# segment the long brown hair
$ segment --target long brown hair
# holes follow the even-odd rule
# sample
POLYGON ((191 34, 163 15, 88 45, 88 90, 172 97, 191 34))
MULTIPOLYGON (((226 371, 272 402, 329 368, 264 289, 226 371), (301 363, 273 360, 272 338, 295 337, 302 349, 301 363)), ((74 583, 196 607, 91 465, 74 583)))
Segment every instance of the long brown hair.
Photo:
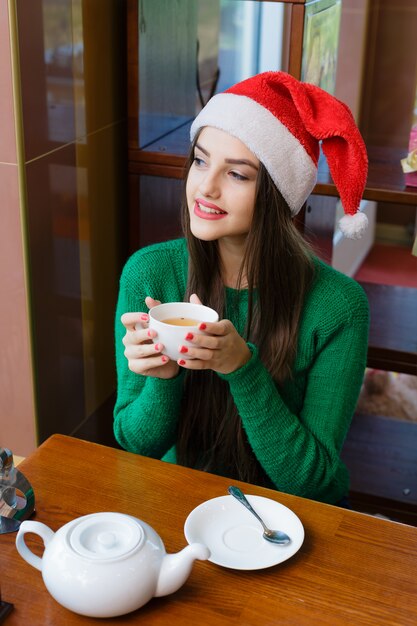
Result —
MULTIPOLYGON (((293 222, 290 210, 262 163, 259 169, 253 218, 236 287, 236 308, 239 304, 239 293, 243 273, 247 279, 248 305, 245 339, 257 345, 260 357, 278 385, 282 385, 290 377, 296 353, 299 322, 306 292, 311 284, 314 272, 311 251, 293 222)), ((181 416, 179 421, 177 443, 177 460, 181 464, 202 469, 257 484, 271 484, 256 459, 249 445, 227 383, 211 370, 187 371, 186 373, 181 416)), ((225 288, 222 280, 221 263, 217 242, 199 240, 191 234, 188 208, 184 194, 182 213, 183 227, 189 250, 189 266, 186 299, 193 293, 197 293, 203 303, 217 310, 221 318, 226 314, 225 307, 225 288)), ((193 161, 194 145, 186 169, 187 175, 193 161)))

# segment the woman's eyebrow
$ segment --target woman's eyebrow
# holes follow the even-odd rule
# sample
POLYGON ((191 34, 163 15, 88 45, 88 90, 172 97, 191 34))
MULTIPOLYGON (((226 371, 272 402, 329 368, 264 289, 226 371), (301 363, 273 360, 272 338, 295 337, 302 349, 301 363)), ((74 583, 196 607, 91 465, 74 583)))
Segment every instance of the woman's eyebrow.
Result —
POLYGON ((225 159, 225 162, 229 164, 243 165, 247 165, 251 167, 256 170, 258 170, 258 168, 256 164, 249 160, 243 159, 225 159))
MULTIPOLYGON (((229 164, 242 165, 247 165, 251 167, 257 171, 258 169, 257 165, 251 161, 250 160, 242 159, 237 159, 227 158, 229 159, 225 159, 225 162, 229 164)), ((210 157, 210 153, 198 143, 196 143, 194 147, 198 149, 202 152, 207 156, 210 157)))
POLYGON ((195 145, 195 149, 196 148, 202 151, 206 156, 210 156, 209 152, 200 145, 201 144, 196 143, 195 145))

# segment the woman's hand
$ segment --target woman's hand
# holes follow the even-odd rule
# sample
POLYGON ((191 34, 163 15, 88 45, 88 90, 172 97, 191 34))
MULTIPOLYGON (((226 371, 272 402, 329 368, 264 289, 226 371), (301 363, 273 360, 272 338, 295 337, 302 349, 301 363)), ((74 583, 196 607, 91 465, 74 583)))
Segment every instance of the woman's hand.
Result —
MULTIPOLYGON (((148 328, 149 315, 146 313, 134 313, 129 312, 122 315, 121 320, 126 329, 126 333, 122 340, 125 347, 124 354, 128 361, 128 365, 130 370, 135 373, 158 378, 168 379, 176 376, 179 370, 179 366, 176 362, 171 360, 167 356, 160 354, 163 348, 162 344, 155 344, 151 341, 157 337, 157 332, 148 328)), ((161 303, 149 297, 145 299, 148 309, 161 303)))
POLYGON ((189 359, 179 359, 178 364, 188 369, 211 369, 217 372, 225 374, 231 373, 246 364, 251 359, 251 353, 245 341, 239 334, 231 322, 226 319, 217 322, 200 324, 199 329, 203 333, 199 334, 188 333, 186 341, 191 343, 192 347, 183 345, 180 352, 186 354, 189 359))

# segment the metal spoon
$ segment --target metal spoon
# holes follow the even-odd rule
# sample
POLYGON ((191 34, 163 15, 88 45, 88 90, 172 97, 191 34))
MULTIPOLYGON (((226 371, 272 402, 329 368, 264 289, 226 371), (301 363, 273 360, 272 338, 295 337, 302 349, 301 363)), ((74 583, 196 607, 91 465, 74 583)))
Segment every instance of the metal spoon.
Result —
POLYGON ((239 488, 235 486, 228 486, 228 492, 234 497, 250 511, 258 520, 261 524, 264 530, 263 537, 267 540, 273 543, 280 545, 288 545, 291 541, 290 537, 282 531, 276 530, 272 530, 268 528, 260 517, 253 508, 245 496, 239 488))

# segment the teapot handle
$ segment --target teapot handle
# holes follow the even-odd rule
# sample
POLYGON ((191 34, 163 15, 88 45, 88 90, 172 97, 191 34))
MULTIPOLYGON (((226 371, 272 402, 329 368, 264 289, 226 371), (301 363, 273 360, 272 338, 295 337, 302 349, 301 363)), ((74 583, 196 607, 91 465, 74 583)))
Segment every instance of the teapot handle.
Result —
POLYGON ((41 571, 42 569, 42 559, 33 553, 27 546, 24 539, 24 535, 27 533, 33 533, 38 535, 42 538, 45 548, 55 534, 48 526, 40 522, 32 521, 23 521, 20 526, 16 539, 16 546, 17 550, 24 560, 37 569, 41 571))

